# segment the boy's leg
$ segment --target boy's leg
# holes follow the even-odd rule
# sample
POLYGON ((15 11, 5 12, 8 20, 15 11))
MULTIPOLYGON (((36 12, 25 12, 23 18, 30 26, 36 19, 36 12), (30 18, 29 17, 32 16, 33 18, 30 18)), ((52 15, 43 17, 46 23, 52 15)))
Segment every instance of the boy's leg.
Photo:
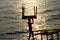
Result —
POLYGON ((29 39, 27 40, 30 40, 31 34, 30 32, 29 34, 29 39))
POLYGON ((32 31, 32 35, 33 39, 34 40, 34 33, 32 31))

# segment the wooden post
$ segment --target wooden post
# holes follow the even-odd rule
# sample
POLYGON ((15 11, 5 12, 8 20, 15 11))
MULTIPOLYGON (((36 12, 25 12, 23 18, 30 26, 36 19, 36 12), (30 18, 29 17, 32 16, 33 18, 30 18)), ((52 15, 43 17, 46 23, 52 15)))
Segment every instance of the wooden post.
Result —
POLYGON ((47 36, 47 40, 48 40, 48 34, 47 36))
POLYGON ((51 39, 49 40, 53 40, 53 34, 51 34, 51 39))
POLYGON ((41 33, 41 40, 43 40, 42 35, 41 33))
POLYGON ((59 40, 59 35, 57 31, 57 40, 59 40))

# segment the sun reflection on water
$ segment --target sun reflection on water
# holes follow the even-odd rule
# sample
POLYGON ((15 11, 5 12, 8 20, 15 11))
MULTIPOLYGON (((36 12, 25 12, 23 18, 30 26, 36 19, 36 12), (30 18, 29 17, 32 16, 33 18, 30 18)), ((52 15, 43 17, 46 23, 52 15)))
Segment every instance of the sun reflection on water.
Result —
MULTIPOLYGON (((46 14, 42 13, 40 13, 46 10, 45 1, 46 0, 22 0, 21 2, 20 0, 16 7, 18 13, 19 11, 21 16, 21 12, 22 10, 21 9, 23 5, 25 8, 25 15, 33 15, 34 13, 33 9, 34 11, 33 6, 37 6, 38 12, 37 11, 38 15, 37 13, 37 19, 34 19, 33 30, 35 30, 46 29, 50 27, 51 26, 47 25, 46 21, 49 15, 49 14, 44 13, 46 14)), ((27 22, 26 23, 24 19, 24 23, 22 23, 24 26, 24 30, 25 28, 24 32, 25 30, 28 31, 28 27, 27 22)), ((40 39, 40 35, 36 36, 35 35, 36 39, 38 36, 38 40, 40 39)), ((20 18, 22 16, 17 17, 20 18)), ((27 33, 26 35, 28 36, 27 33)), ((22 19, 21 21, 23 21, 22 19)), ((50 15, 51 15, 51 14, 50 13, 50 15)), ((25 40, 25 37, 24 38, 25 40)))
MULTIPOLYGON (((20 11, 21 10, 22 4, 25 4, 23 6, 25 6, 26 9, 25 9, 25 15, 33 15, 34 14, 34 11, 33 11, 34 9, 33 9, 34 6, 37 6, 37 9, 38 9, 37 19, 34 19, 33 30, 39 30, 42 29, 43 27, 46 28, 46 24, 45 21, 46 21, 46 18, 48 16, 47 14, 40 14, 40 11, 43 11, 43 8, 44 8, 45 11, 45 8, 43 7, 43 5, 42 5, 44 3, 44 1, 40 1, 40 0, 23 0, 21 3, 17 4, 17 7, 16 7, 18 12, 22 12, 20 11), (21 6, 20 5, 21 4, 21 6), (40 7, 41 7, 41 8, 40 7), (20 8, 20 9, 19 9, 20 8), (40 8, 40 9, 39 8, 40 8)), ((28 25, 26 25, 28 23, 24 24, 25 25, 24 28, 27 30, 28 30, 28 27, 27 27, 28 25)), ((36 38, 38 37, 38 40, 40 39, 40 35, 37 36, 35 36, 36 38)), ((26 35, 29 36, 26 34, 26 35)), ((21 16, 20 16, 21 17, 21 16)), ((25 38, 25 37, 24 37, 25 38)))

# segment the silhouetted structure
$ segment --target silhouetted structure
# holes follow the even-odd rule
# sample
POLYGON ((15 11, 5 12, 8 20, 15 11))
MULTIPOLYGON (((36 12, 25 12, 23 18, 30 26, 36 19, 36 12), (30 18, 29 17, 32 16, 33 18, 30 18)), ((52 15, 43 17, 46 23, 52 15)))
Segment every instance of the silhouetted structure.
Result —
POLYGON ((47 40, 48 40, 54 40, 53 37, 54 39, 53 35, 56 34, 57 40, 59 40, 59 35, 60 29, 47 29, 49 30, 45 29, 47 30, 40 30, 36 31, 36 32, 40 31, 41 32, 34 35, 39 35, 40 33, 41 37, 41 40, 43 40, 42 36, 45 35, 46 35, 47 40), (49 35, 51 35, 51 38, 49 39, 48 38, 49 35))
POLYGON ((33 40, 34 40, 34 35, 32 29, 32 25, 34 22, 34 20, 32 20, 37 18, 37 7, 34 6, 34 15, 29 16, 25 16, 24 14, 25 12, 25 8, 26 7, 22 6, 22 19, 28 19, 28 23, 29 29, 29 39, 27 40, 30 40, 31 34, 33 38, 33 40))

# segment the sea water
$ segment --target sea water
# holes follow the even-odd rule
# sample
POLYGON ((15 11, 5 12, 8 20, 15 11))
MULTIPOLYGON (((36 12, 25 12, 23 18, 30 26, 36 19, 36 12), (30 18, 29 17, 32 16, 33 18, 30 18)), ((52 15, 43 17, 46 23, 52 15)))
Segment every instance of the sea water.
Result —
MULTIPOLYGON (((28 27, 27 20, 22 19, 22 7, 23 5, 26 9, 25 13, 27 14, 25 15, 30 15, 31 13, 31 16, 34 12, 33 11, 33 7, 36 6, 37 6, 37 19, 34 19, 34 24, 32 25, 33 31, 39 30, 43 29, 41 30, 46 29, 60 29, 60 0, 0 0, 0 40, 28 40, 28 33, 20 33, 16 33, 18 31, 18 32, 23 31, 24 32, 24 31, 28 32, 28 27), (15 31, 15 33, 16 34, 9 34, 11 35, 5 33, 14 33, 15 31)), ((40 35, 36 35, 38 36, 35 36, 37 40, 40 40, 41 36, 40 38, 40 35)), ((46 38, 47 37, 43 36, 44 40, 46 40, 46 38)))

